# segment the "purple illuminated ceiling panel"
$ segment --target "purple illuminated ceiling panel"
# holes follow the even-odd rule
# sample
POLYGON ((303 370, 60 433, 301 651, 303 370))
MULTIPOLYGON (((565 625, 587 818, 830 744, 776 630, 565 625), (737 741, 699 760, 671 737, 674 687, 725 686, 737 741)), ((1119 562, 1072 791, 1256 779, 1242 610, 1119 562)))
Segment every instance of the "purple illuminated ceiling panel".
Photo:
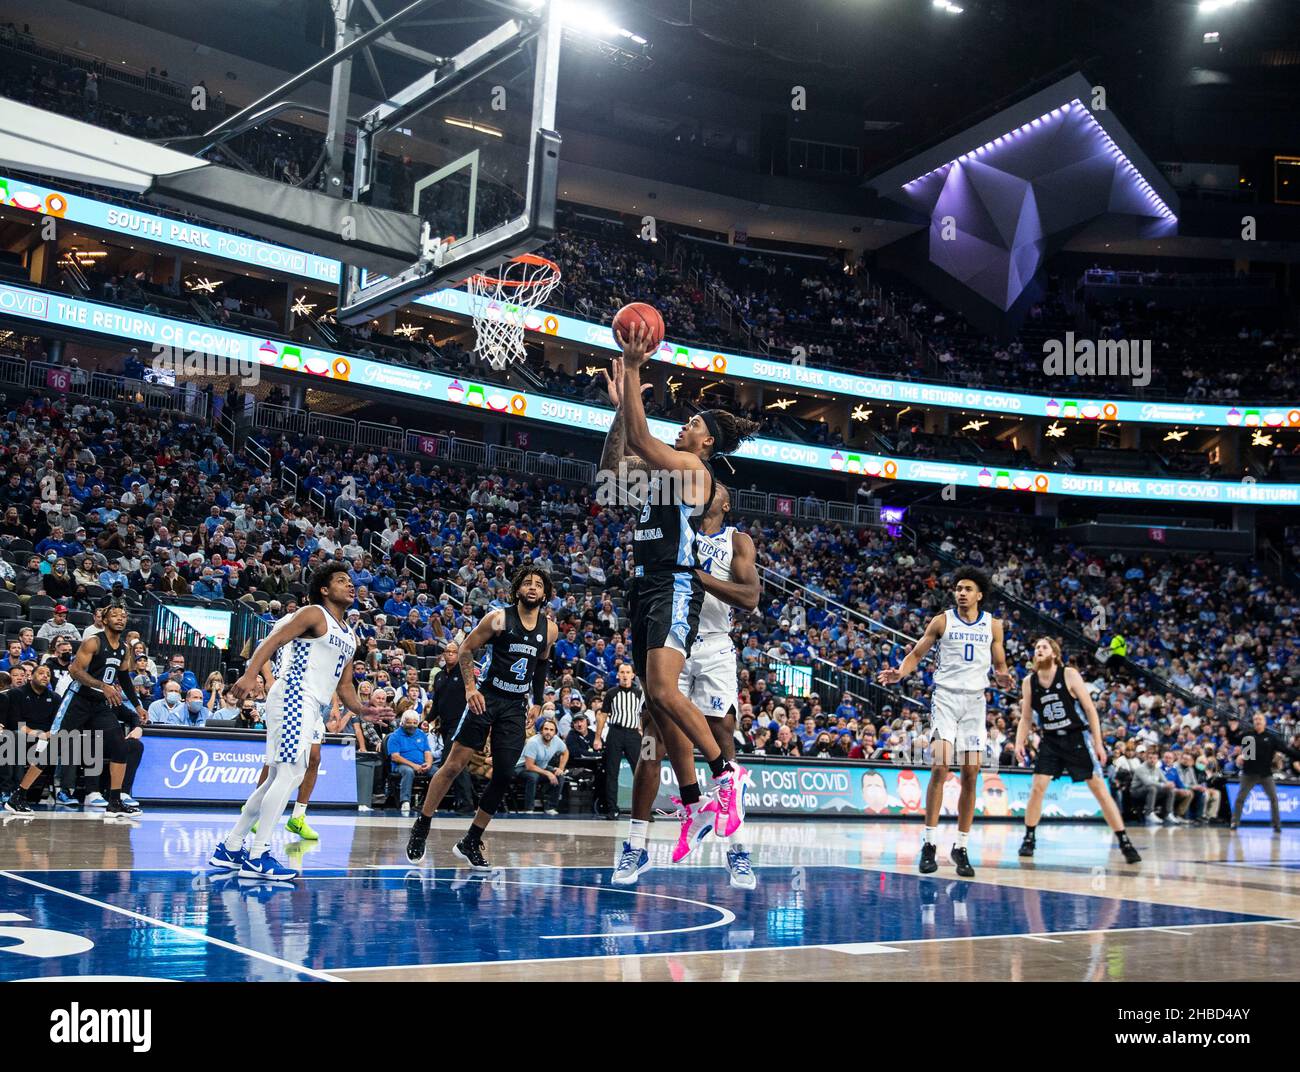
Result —
POLYGON ((905 199, 930 215, 930 261, 1000 307, 1009 308, 1033 278, 1050 237, 1107 213, 1147 217, 1159 223, 1159 233, 1173 233, 1178 222, 1175 214, 1086 107, 1076 98, 903 184, 905 199))

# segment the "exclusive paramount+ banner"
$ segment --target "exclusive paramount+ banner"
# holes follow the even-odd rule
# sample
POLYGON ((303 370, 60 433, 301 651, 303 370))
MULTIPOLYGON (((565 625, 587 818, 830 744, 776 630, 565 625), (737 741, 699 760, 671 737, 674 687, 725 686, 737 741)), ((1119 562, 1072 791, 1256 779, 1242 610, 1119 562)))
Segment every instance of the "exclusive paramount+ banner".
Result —
MULTIPOLYGON (((134 796, 144 801, 159 802, 243 803, 257 784, 266 753, 265 737, 258 734, 228 734, 206 729, 193 734, 146 732, 144 753, 133 787, 134 796)), ((320 767, 312 801, 319 804, 356 804, 355 743, 326 741, 322 746, 320 767)))
MULTIPOLYGON (((929 768, 843 762, 819 762, 743 756, 739 760, 748 768, 752 782, 744 791, 746 811, 757 815, 802 816, 923 817, 930 772, 929 768)), ((976 816, 981 818, 1020 817, 1025 813, 1032 781, 1032 771, 981 769, 977 785, 976 816)), ((1102 819, 1100 808, 1086 785, 1059 778, 1049 784, 1043 807, 1043 818, 1102 819)), ((670 811, 674 808, 671 798, 678 795, 678 783, 668 763, 662 765, 660 789, 654 806, 670 811)), ((944 785, 942 815, 955 817, 960 789, 960 774, 950 770, 944 785)), ((620 808, 630 808, 632 778, 625 768, 620 775, 620 808)), ((701 785, 708 785, 710 775, 707 766, 697 765, 701 785)))

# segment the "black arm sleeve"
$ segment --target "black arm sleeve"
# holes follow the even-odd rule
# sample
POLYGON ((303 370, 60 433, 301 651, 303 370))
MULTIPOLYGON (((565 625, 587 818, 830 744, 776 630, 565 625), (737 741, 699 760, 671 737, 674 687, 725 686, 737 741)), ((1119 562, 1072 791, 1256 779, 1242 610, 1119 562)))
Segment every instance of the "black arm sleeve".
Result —
POLYGON ((123 693, 124 706, 114 712, 122 722, 132 729, 140 725, 140 719, 136 708, 143 706, 140 702, 133 682, 129 676, 123 676, 118 683, 123 693))
POLYGON ((535 666, 533 678, 533 700, 534 704, 540 707, 543 702, 545 687, 547 662, 539 659, 535 666))

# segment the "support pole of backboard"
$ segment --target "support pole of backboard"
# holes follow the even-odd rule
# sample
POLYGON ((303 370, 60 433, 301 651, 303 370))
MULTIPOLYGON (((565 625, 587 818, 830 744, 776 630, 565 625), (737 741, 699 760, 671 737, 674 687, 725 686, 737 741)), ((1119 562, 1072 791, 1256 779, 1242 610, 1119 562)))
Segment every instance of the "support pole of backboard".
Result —
MULTIPOLYGON (((327 131, 325 143, 324 190, 331 197, 342 198, 344 194, 344 156, 351 86, 352 58, 346 58, 333 68, 327 131)), ((335 30, 335 52, 344 51, 358 34, 350 19, 353 0, 332 0, 335 30)))
POLYGON ((195 152, 201 152, 224 141, 243 129, 243 124, 268 106, 279 101, 303 85, 307 84, 364 48, 389 34, 391 30, 441 0, 413 0, 410 4, 382 23, 355 37, 342 49, 338 49, 233 115, 219 123, 202 136, 204 142, 195 152))

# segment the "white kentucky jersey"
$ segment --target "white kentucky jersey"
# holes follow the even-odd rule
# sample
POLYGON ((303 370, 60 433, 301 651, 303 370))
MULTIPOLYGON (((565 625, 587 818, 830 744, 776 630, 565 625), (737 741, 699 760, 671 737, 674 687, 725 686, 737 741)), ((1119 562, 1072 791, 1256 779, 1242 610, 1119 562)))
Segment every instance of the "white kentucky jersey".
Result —
MULTIPOLYGON (((718 533, 712 535, 696 532, 696 556, 701 568, 719 580, 727 581, 731 580, 734 526, 728 526, 718 533)), ((721 634, 729 636, 732 626, 732 612, 730 606, 712 594, 705 592, 698 620, 697 643, 704 638, 721 634)))
POLYGON ((281 647, 276 656, 274 691, 280 694, 277 698, 287 708, 299 708, 302 713, 314 717, 319 713, 323 717, 328 711, 344 669, 354 659, 357 643, 354 633, 322 607, 328 627, 326 633, 318 637, 298 637, 281 647))
POLYGON ((968 623, 961 618, 956 607, 946 611, 946 626, 937 646, 937 665, 933 675, 934 686, 954 691, 967 692, 981 692, 987 687, 991 668, 991 646, 993 641, 992 616, 982 611, 973 623, 968 623))

